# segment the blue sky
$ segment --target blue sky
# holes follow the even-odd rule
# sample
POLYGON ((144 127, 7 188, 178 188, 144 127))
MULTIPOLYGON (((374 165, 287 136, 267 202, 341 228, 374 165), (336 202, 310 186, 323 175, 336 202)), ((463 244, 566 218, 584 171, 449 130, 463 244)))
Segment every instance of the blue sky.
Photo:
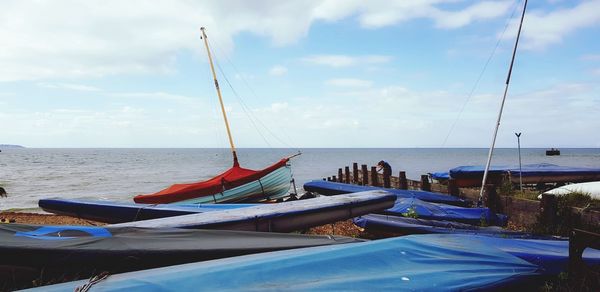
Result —
MULTIPOLYGON (((0 144, 19 144, 31 147, 228 147, 199 29, 204 25, 223 74, 219 78, 237 147, 489 147, 502 94, 523 1, 337 1, 59 1, 0 1, 0 124, 0 144)), ((530 1, 497 143, 498 147, 515 147, 515 132, 523 132, 522 147, 600 147, 600 95, 600 1, 530 1)))

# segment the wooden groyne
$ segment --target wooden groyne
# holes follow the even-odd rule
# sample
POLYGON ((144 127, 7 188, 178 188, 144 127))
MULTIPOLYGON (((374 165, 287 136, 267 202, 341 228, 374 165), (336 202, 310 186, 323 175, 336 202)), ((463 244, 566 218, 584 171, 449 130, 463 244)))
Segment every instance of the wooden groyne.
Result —
MULTIPOLYGON (((575 222, 579 225, 590 226, 596 233, 600 228, 600 212, 576 207, 567 207, 569 214, 559 214, 558 209, 566 206, 559 206, 557 197, 550 195, 544 195, 542 200, 532 200, 499 193, 502 184, 487 184, 484 189, 483 204, 494 212, 508 215, 511 223, 517 226, 532 228, 536 226, 550 226, 563 224, 565 220, 569 223, 575 222)), ((376 166, 360 165, 355 162, 350 165, 338 168, 337 174, 324 178, 324 180, 342 183, 410 190, 421 190, 447 194, 474 202, 479 201, 479 188, 458 188, 452 179, 448 179, 447 184, 435 183, 428 174, 421 175, 419 180, 407 179, 405 171, 399 171, 397 176, 389 176, 390 186, 384 186, 383 183, 386 179, 383 174, 377 172, 376 166)))

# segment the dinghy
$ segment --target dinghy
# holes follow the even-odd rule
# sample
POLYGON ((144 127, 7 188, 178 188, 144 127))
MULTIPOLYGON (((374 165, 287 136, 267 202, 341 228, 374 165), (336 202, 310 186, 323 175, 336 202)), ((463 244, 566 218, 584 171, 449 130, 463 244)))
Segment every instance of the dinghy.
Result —
POLYGON ((330 197, 324 197, 271 204, 262 204, 255 206, 236 209, 217 211, 133 222, 110 225, 117 227, 137 227, 160 228, 172 227, 181 228, 212 229, 282 232, 288 232, 305 229, 311 227, 348 219, 370 213, 387 209, 393 206, 396 199, 395 195, 382 191, 371 191, 367 192, 348 194, 330 197))
POLYGON ((376 214, 368 214, 353 219, 353 223, 369 232, 392 234, 396 235, 427 234, 467 234, 493 236, 505 238, 550 239, 554 237, 548 236, 539 236, 524 232, 510 231, 497 226, 489 226, 485 227, 453 221, 435 220, 388 215, 376 214))
POLYGON ((356 185, 318 180, 314 180, 304 184, 303 188, 308 192, 313 192, 327 196, 375 190, 385 191, 393 194, 400 198, 416 198, 423 201, 437 203, 442 203, 451 205, 464 206, 470 205, 470 202, 449 195, 438 193, 415 190, 406 190, 356 185))
POLYGON ((141 204, 92 200, 56 199, 43 199, 38 201, 38 206, 45 211, 51 213, 107 223, 119 223, 152 219, 207 212, 242 208, 258 205, 256 204, 184 204, 180 205, 168 204, 141 204))
POLYGON ((207 181, 191 183, 175 184, 161 191, 151 194, 138 195, 133 198, 136 203, 153 204, 182 203, 230 203, 244 201, 257 201, 267 199, 276 199, 287 195, 292 182, 291 172, 288 161, 301 153, 284 158, 272 165, 261 170, 254 170, 242 168, 239 163, 230 128, 213 64, 207 37, 204 28, 201 28, 202 36, 207 52, 211 70, 222 113, 228 136, 230 146, 233 157, 233 167, 207 181))
MULTIPOLYGON (((543 192, 543 194, 553 195, 557 196, 561 196, 566 195, 572 193, 576 193, 587 194, 593 199, 600 200, 600 181, 596 181, 592 182, 580 183, 566 185, 556 188, 543 192)), ((542 199, 542 194, 538 195, 538 199, 542 199)))
MULTIPOLYGON (((495 238, 483 236, 430 234, 426 235, 413 235, 361 243, 273 252, 149 270, 110 276, 93 287, 99 291, 118 290, 158 290, 189 291, 198 289, 218 291, 267 291, 295 290, 328 291, 439 291, 443 290, 458 291, 471 290, 532 289, 543 283, 547 276, 555 276, 566 270, 568 258, 568 241, 544 241, 495 238)), ((78 286, 85 285, 87 281, 74 282, 44 287, 44 291, 71 291, 78 286)), ((600 265, 600 251, 587 249, 582 256, 589 265, 600 265)))
POLYGON ((343 237, 325 236, 309 236, 305 235, 211 230, 159 229, 100 227, 84 226, 45 226, 10 224, 0 224, 0 287, 4 290, 13 290, 19 288, 31 287, 33 280, 43 283, 86 278, 102 271, 117 273, 249 254, 272 251, 326 245, 359 242, 364 240, 343 237))

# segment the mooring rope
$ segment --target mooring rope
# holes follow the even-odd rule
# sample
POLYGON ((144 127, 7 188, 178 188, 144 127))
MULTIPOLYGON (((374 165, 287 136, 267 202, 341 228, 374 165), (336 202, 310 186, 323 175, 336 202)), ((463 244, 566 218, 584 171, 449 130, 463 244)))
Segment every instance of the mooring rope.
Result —
POLYGON ((104 280, 109 277, 109 273, 105 271, 89 279, 89 280, 86 284, 79 286, 76 287, 74 291, 77 292, 88 292, 91 287, 99 282, 104 280))

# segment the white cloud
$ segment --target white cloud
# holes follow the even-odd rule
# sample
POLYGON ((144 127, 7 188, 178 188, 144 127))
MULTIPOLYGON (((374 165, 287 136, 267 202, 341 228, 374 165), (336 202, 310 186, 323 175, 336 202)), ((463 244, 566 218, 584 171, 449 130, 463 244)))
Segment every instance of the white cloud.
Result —
MULTIPOLYGON (((561 43, 566 36, 578 30, 594 26, 600 24, 600 0, 594 0, 590 1, 584 1, 573 7, 558 9, 551 11, 534 10, 526 12, 522 33, 523 41, 523 48, 526 49, 536 50, 543 49, 552 44, 561 43)), ((505 34, 505 38, 514 38, 518 27, 519 19, 514 19, 511 25, 510 33, 505 34)))
MULTIPOLYGON (((363 27, 382 27, 417 18, 433 19, 438 27, 450 28, 463 26, 477 20, 497 17, 502 13, 505 2, 482 2, 465 7, 461 2, 439 0, 417 1, 348 1, 334 0, 312 1, 173 1, 161 0, 153 1, 151 5, 142 0, 122 1, 113 0, 97 1, 42 0, 33 2, 29 1, 7 0, 2 2, 0 12, 0 37, 3 41, 0 51, 0 81, 31 80, 60 77, 65 78, 94 77, 123 74, 160 73, 172 73, 180 51, 191 51, 204 59, 202 44, 199 38, 199 27, 205 26, 213 46, 226 54, 233 49, 233 36, 243 31, 270 38, 275 45, 287 45, 296 42, 307 35, 312 24, 317 21, 338 21, 345 18, 357 18, 363 27)), ((327 61, 334 66, 345 66, 356 62, 343 57, 327 61)), ((366 60, 367 64, 386 61, 366 60)))
POLYGON ((313 55, 301 59, 305 62, 320 65, 324 65, 337 68, 342 67, 356 66, 363 65, 370 65, 386 63, 392 60, 392 56, 372 55, 359 56, 337 55, 313 55))
POLYGON ((368 80, 349 78, 338 78, 336 79, 330 79, 325 82, 325 84, 334 86, 343 87, 371 87, 373 83, 372 81, 368 80))
POLYGON ((456 11, 450 12, 438 10, 434 14, 437 27, 451 29, 462 27, 467 25, 475 21, 480 20, 493 19, 503 15, 507 12, 511 5, 511 1, 482 1, 484 2, 479 2, 460 11, 456 11))
POLYGON ((44 82, 36 84, 39 86, 45 88, 58 89, 62 89, 78 91, 100 91, 100 89, 96 87, 81 84, 61 83, 53 83, 44 82))
POLYGON ((285 75, 288 71, 289 70, 285 67, 280 65, 276 65, 272 67, 271 67, 269 71, 269 75, 274 76, 281 76, 285 75))

